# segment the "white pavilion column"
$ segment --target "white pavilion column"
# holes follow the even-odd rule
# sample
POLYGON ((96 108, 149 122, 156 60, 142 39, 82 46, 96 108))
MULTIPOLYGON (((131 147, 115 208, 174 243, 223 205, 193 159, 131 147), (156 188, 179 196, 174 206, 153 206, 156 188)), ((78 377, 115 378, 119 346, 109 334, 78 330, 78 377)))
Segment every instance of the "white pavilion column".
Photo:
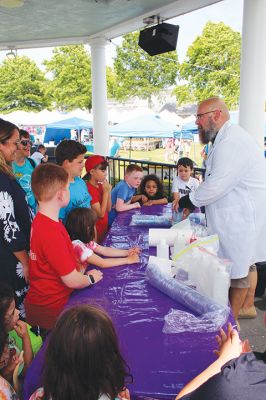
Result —
POLYGON ((106 40, 103 38, 96 38, 88 40, 91 50, 91 59, 92 67, 91 65, 92 77, 92 102, 93 124, 94 146, 94 150, 95 154, 99 154, 104 156, 108 155, 108 143, 109 143, 108 126, 107 93, 106 72, 106 65, 105 52, 106 40))
POLYGON ((251 134, 261 147, 263 147, 264 137, 264 112, 266 93, 266 29, 266 0, 244 0, 243 24, 242 33, 242 48, 241 63, 240 86, 240 101, 239 124, 251 134))

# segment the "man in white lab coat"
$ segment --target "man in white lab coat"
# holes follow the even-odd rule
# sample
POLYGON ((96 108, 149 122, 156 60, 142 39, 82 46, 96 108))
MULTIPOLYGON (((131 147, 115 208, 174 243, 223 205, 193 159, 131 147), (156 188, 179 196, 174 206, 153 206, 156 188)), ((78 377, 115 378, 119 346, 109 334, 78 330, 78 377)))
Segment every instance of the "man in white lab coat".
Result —
MULTIPOLYGON (((205 180, 197 190, 182 198, 179 203, 180 207, 192 209, 196 207, 205 206, 208 230, 209 234, 218 233, 220 242, 219 256, 232 260, 231 286, 229 296, 233 312, 236 319, 247 295, 249 284, 248 279, 249 269, 255 262, 266 261, 266 162, 263 151, 249 134, 239 126, 231 124, 228 110, 223 101, 218 98, 211 98, 199 103, 196 119, 200 139, 203 144, 212 143, 206 163, 206 171, 205 180)), ((175 208, 178 204, 173 204, 175 208)))

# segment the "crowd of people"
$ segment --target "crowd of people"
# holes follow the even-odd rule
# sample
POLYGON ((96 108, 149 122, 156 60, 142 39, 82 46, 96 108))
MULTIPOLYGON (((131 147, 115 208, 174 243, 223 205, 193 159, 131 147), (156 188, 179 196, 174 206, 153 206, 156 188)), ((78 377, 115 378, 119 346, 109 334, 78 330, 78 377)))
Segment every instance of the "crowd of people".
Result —
MULTIPOLYGON (((86 181, 81 178, 85 159, 86 147, 75 140, 63 140, 56 148, 56 164, 49 163, 42 144, 30 158, 31 144, 29 134, 7 121, 0 119, 0 279, 0 389, 8 399, 18 398, 26 369, 46 336, 50 333, 43 376, 43 386, 30 399, 85 399, 130 398, 125 384, 132 379, 127 365, 120 353, 114 328, 110 319, 102 310, 89 306, 77 306, 61 314, 73 290, 91 286, 104 279, 104 268, 139 263, 140 248, 117 249, 103 246, 102 241, 118 213, 149 206, 167 204, 168 200, 164 193, 163 184, 156 175, 145 175, 138 164, 128 164, 124 177, 113 189, 107 180, 108 161, 102 155, 92 155, 85 161, 86 181), (90 269, 90 264, 98 268, 90 269)), ((206 175, 203 184, 193 177, 193 161, 187 157, 179 158, 172 188, 174 210, 182 209, 184 217, 197 207, 205 207, 209 234, 218 233, 220 241, 219 255, 231 259, 233 264, 229 297, 236 320, 240 312, 253 306, 254 296, 251 277, 255 272, 255 262, 266 260, 266 219, 262 209, 266 199, 266 167, 262 152, 250 136, 241 128, 230 123, 228 110, 220 98, 211 98, 199 104, 196 118, 201 142, 209 146, 206 158, 206 175)), ((230 399, 229 392, 245 378, 245 384, 237 395, 246 396, 252 384, 257 394, 263 393, 266 385, 266 356, 251 353, 247 344, 241 342, 237 332, 229 326, 227 334, 222 330, 217 338, 219 346, 217 361, 185 387, 176 398, 191 399, 230 399), (216 393, 216 384, 223 388, 216 393)))

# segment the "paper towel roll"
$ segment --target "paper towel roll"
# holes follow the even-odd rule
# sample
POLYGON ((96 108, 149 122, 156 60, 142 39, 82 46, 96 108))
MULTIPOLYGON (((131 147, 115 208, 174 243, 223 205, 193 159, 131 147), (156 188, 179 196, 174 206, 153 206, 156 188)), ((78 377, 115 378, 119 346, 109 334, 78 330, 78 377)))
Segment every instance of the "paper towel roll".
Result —
POLYGON ((160 240, 163 239, 165 240, 168 246, 173 246, 178 234, 177 230, 171 229, 158 229, 152 228, 150 229, 149 230, 149 246, 157 246, 158 243, 159 245, 160 240))

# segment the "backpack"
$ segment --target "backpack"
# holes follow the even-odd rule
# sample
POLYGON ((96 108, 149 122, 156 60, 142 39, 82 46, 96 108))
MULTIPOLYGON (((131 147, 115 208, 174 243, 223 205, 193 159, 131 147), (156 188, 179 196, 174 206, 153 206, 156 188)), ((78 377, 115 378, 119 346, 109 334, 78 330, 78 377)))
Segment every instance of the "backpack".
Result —
POLYGON ((30 163, 33 169, 35 169, 36 165, 35 161, 29 157, 27 157, 27 159, 30 163))

